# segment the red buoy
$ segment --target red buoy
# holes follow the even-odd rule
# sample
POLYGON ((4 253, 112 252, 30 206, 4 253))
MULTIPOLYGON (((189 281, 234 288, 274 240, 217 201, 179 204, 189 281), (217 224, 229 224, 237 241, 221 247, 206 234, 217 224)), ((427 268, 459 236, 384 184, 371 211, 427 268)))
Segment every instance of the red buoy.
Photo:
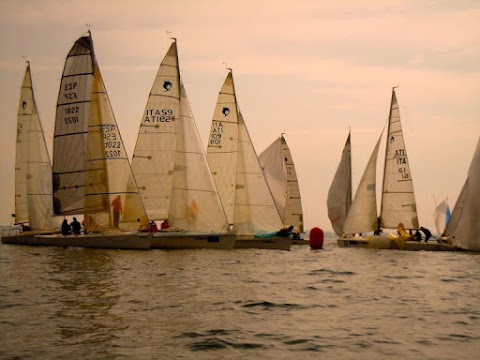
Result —
POLYGON ((312 249, 321 249, 323 248, 324 238, 324 234, 323 230, 317 227, 315 227, 311 229, 309 239, 309 244, 312 249))

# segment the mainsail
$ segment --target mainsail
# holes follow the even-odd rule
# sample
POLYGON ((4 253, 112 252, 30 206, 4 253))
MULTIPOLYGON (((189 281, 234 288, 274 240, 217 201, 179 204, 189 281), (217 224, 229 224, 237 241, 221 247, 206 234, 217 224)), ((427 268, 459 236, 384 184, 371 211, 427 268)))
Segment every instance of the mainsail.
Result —
POLYGON ((471 162, 466 180, 458 198, 445 232, 454 246, 467 250, 476 251, 480 251, 480 220, 480 153, 480 139, 479 139, 471 162))
POLYGON ((386 146, 382 196, 381 209, 381 226, 384 228, 395 229, 399 223, 403 223, 406 229, 418 229, 419 227, 411 173, 402 129, 401 125, 399 108, 395 92, 395 88, 393 88, 388 126, 386 146))
POLYGON ((141 125, 132 163, 132 168, 139 184, 140 192, 147 207, 147 213, 150 220, 159 220, 168 219, 169 225, 174 229, 204 233, 212 232, 217 233, 225 232, 229 226, 204 153, 201 140, 195 123, 186 92, 180 77, 176 40, 171 46, 161 64, 149 98, 141 125), (154 115, 158 113, 165 115, 154 115))
POLYGON ((134 231, 147 227, 147 219, 139 193, 132 173, 127 155, 93 51, 93 43, 90 33, 77 41, 67 57, 57 108, 54 145, 54 170, 55 181, 54 186, 55 205, 58 212, 66 214, 84 214, 84 224, 87 231, 100 231, 115 228, 125 231, 134 231))
POLYGON ((57 228, 58 222, 53 217, 52 184, 52 169, 43 131, 38 112, 33 90, 30 64, 28 63, 23 80, 18 110, 15 179, 15 187, 16 223, 28 223, 32 230, 48 230, 57 228))
POLYGON ((207 158, 216 184, 227 214, 227 218, 237 235, 264 235, 280 230, 283 226, 271 193, 264 176, 244 120, 236 101, 232 72, 230 71, 220 91, 212 123, 207 152, 207 158))
POLYGON ((339 236, 341 236, 344 225, 352 203, 352 183, 351 150, 351 135, 349 132, 342 154, 341 159, 328 193, 327 201, 328 215, 335 233, 339 236))
POLYGON ((303 213, 299 186, 292 155, 283 134, 278 138, 258 156, 264 174, 274 199, 276 205, 284 225, 294 225, 294 232, 303 232, 303 213))

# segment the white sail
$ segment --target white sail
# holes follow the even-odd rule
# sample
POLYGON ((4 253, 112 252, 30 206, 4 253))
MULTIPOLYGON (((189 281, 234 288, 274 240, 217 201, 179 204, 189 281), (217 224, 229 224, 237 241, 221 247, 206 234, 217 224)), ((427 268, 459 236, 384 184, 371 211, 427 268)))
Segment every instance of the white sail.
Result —
POLYGON ((88 126, 88 120, 90 112, 90 101, 94 75, 94 55, 92 39, 90 33, 76 41, 67 56, 61 81, 57 104, 54 136, 53 159, 53 183, 54 209, 56 214, 73 214, 82 213, 84 206, 84 190, 85 154, 88 126))
POLYGON ((463 187, 453 211, 449 222, 447 226, 446 233, 452 243, 457 247, 467 250, 476 251, 480 250, 480 195, 480 139, 478 140, 472 161, 470 165, 466 181, 463 187))
POLYGON ((180 108, 178 123, 178 133, 173 180, 170 199, 170 206, 168 215, 169 223, 172 227, 189 231, 205 233, 209 232, 216 233, 226 232, 228 228, 228 223, 204 153, 201 140, 196 126, 183 83, 181 83, 180 108))
POLYGON ((303 213, 299 186, 292 155, 283 134, 258 156, 264 175, 272 194, 283 224, 288 226, 293 225, 295 232, 303 232, 303 213))
POLYGON ((446 199, 436 206, 434 212, 434 216, 435 226, 438 234, 441 235, 444 233, 448 221, 449 213, 449 208, 447 199, 446 199))
POLYGON ((349 132, 342 154, 341 159, 328 193, 327 201, 328 215, 335 233, 339 236, 341 236, 344 225, 352 203, 352 190, 351 145, 351 136, 349 132))
POLYGON ((239 143, 238 112, 233 80, 231 71, 227 76, 219 93, 214 114, 208 143, 207 154, 207 159, 229 224, 233 224, 234 220, 237 163, 239 143))
POLYGON ((395 229, 399 223, 403 223, 406 229, 418 229, 419 227, 411 173, 400 120, 400 115, 398 103, 396 98, 395 89, 393 89, 388 126, 386 146, 385 161, 383 184, 381 208, 381 226, 384 228, 395 229))
POLYGON ((245 123, 242 115, 238 108, 235 95, 232 72, 229 72, 220 92, 211 128, 207 154, 207 158, 223 204, 227 212, 227 217, 237 235, 262 235, 275 232, 282 228, 282 222, 271 193, 264 176, 245 123))
POLYGON ((176 42, 173 42, 160 65, 145 108, 133 156, 132 167, 147 214, 150 220, 167 220, 170 203, 170 195, 174 173, 178 128, 178 120, 180 108, 180 80, 177 47, 176 42))
POLYGON ((368 162, 365 170, 359 184, 349 211, 343 228, 343 234, 352 234, 372 231, 377 230, 378 225, 376 195, 376 170, 378 153, 383 131, 379 138, 368 162))
POLYGON ((16 186, 16 223, 23 223, 28 222, 31 230, 49 230, 57 228, 60 223, 53 218, 52 183, 52 169, 43 131, 41 124, 33 91, 30 64, 27 65, 23 81, 19 105, 17 127, 16 164, 15 180, 16 186))

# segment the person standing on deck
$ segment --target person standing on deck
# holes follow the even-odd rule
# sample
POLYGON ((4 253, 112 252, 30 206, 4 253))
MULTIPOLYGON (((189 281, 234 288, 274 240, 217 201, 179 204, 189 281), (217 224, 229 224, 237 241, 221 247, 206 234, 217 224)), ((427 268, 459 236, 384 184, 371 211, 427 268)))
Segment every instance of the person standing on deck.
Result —
POLYGON ((122 212, 122 206, 121 199, 120 195, 116 195, 118 196, 113 200, 111 204, 113 211, 113 224, 115 228, 118 228, 119 227, 119 223, 120 215, 122 212))

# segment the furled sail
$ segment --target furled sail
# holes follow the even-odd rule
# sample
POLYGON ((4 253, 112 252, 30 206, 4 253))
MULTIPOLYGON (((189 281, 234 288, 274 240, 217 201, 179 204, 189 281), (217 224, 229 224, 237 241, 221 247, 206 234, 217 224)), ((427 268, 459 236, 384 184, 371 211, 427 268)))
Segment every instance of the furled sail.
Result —
POLYGON ((385 162, 383 184, 381 208, 381 226, 384 228, 395 229, 399 223, 403 223, 406 229, 418 229, 419 227, 411 173, 400 119, 399 107, 394 88, 392 91, 392 96, 388 126, 386 145, 385 162))
POLYGON ((175 163, 180 105, 180 80, 177 47, 176 42, 173 42, 160 65, 145 108, 133 156, 132 167, 149 220, 162 220, 167 219, 170 205, 170 199, 175 163))
POLYGON ((328 215, 335 233, 340 237, 352 202, 352 188, 351 145, 351 136, 349 132, 342 154, 341 159, 328 193, 327 201, 328 215))

